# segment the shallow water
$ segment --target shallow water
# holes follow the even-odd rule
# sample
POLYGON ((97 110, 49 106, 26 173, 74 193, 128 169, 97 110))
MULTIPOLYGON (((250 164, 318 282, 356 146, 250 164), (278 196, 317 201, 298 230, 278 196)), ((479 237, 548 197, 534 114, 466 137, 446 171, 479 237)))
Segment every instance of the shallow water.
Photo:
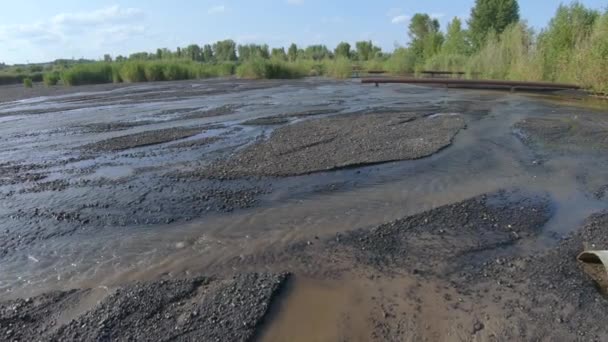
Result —
MULTIPOLYGON (((162 85, 151 85, 90 94, 72 102, 69 96, 0 104, 0 113, 49 108, 60 110, 49 114, 27 114, 14 121, 0 121, 0 163, 53 164, 44 170, 49 173, 47 180, 65 180, 72 183, 82 180, 110 179, 117 182, 116 188, 70 187, 64 190, 18 194, 31 183, 1 186, 0 193, 16 191, 15 195, 3 199, 0 208, 0 229, 20 229, 9 218, 19 209, 26 210, 36 207, 69 209, 97 198, 111 202, 112 198, 147 193, 147 186, 164 186, 154 178, 170 171, 187 169, 208 163, 215 157, 232 151, 269 135, 274 127, 253 127, 239 125, 248 119, 326 108, 335 109, 337 115, 354 112, 379 110, 421 111, 431 116, 463 113, 468 127, 459 133, 451 146, 427 158, 325 172, 288 178, 262 180, 271 185, 272 191, 262 197, 260 205, 230 213, 209 214, 191 221, 157 225, 134 225, 80 232, 32 243, 27 249, 11 252, 0 259, 0 290, 8 296, 27 295, 50 289, 62 289, 85 286, 110 286, 128 281, 204 271, 233 257, 305 239, 368 227, 500 189, 519 189, 549 197, 553 205, 553 217, 537 240, 524 242, 506 253, 527 253, 550 246, 574 229, 590 214, 608 208, 608 202, 593 196, 598 187, 608 183, 608 155, 552 152, 530 148, 522 143, 512 125, 528 117, 570 117, 574 115, 604 115, 608 109, 580 107, 578 102, 566 102, 562 99, 497 92, 449 90, 400 85, 370 87, 351 82, 320 82, 312 81, 280 83, 268 88, 226 92, 205 96, 165 98, 139 103, 128 103, 129 90, 144 93, 171 92, 162 85), (201 134, 178 142, 219 135, 227 138, 215 144, 195 149, 170 149, 172 142, 97 156, 84 160, 68 160, 81 157, 79 146, 111 137, 171 127, 200 126, 201 134), (207 118, 179 120, 179 114, 158 116, 162 112, 183 110, 189 108, 215 108, 228 104, 237 106, 235 113, 207 118), (155 123, 119 131, 82 133, 78 126, 103 122, 128 122, 151 120, 155 123), (223 124, 224 128, 204 129, 209 124, 223 124)), ((303 121, 321 116, 298 117, 303 121)))

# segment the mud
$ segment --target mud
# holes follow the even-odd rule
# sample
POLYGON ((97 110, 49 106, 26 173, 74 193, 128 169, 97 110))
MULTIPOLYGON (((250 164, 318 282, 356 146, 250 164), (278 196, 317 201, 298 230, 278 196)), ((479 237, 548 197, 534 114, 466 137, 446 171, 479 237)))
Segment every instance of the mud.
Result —
POLYGON ((90 341, 110 340, 115 341, 188 341, 193 340, 216 341, 249 341, 261 323, 272 301, 286 280, 286 274, 244 274, 227 279, 197 278, 183 280, 161 280, 151 283, 138 283, 114 289, 103 288, 51 293, 35 297, 7 302, 0 304, 0 336, 9 340, 90 341))
POLYGON ((249 147, 227 161, 214 164, 201 173, 211 178, 239 178, 255 176, 290 176, 322 171, 400 160, 417 159, 430 155, 450 145, 455 134, 465 126, 463 118, 457 115, 441 115, 425 117, 410 113, 393 113, 391 114, 360 114, 310 120, 279 128, 268 139, 249 147))
POLYGON ((559 97, 390 85, 375 88, 351 82, 311 78, 297 81, 247 81, 231 79, 65 88, 1 88, 0 96, 0 340, 135 340, 386 341, 607 340, 607 330, 600 319, 606 309, 605 286, 595 283, 593 270, 578 265, 574 257, 584 248, 604 248, 603 231, 608 228, 608 158, 602 153, 606 106, 559 97))

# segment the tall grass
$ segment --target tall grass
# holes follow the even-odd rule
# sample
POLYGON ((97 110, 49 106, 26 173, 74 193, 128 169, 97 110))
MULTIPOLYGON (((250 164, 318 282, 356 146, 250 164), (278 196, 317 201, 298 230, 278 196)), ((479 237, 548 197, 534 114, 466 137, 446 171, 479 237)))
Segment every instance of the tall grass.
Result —
POLYGON ((298 78, 306 76, 306 69, 302 64, 290 63, 278 60, 268 60, 260 58, 250 58, 249 60, 243 63, 236 68, 236 74, 238 78, 257 79, 287 79, 298 78))
POLYGON ((59 72, 48 72, 43 75, 43 82, 47 87, 50 86, 56 86, 61 78, 61 76, 59 72))
POLYGON ((108 63, 93 63, 89 64, 80 64, 64 71, 61 76, 61 79, 65 85, 72 86, 78 85, 95 84, 110 83, 113 81, 112 72, 112 66, 108 63))
POLYGON ((348 58, 340 57, 333 60, 326 61, 327 69, 327 75, 335 78, 342 79, 350 78, 352 75, 352 63, 348 58))

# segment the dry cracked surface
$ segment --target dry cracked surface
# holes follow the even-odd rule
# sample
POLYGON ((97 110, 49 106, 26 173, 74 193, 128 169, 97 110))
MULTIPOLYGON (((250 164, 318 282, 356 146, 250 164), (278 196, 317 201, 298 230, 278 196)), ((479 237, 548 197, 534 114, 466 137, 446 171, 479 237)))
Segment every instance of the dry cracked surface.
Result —
POLYGON ((230 179, 249 177, 278 176, 290 176, 363 165, 400 160, 418 159, 432 154, 450 145, 455 135, 466 126, 461 115, 422 116, 411 113, 383 113, 381 114, 356 114, 310 120, 282 127, 273 132, 268 139, 254 144, 237 153, 229 159, 217 162, 206 169, 200 171, 201 175, 213 178, 226 178, 230 179))

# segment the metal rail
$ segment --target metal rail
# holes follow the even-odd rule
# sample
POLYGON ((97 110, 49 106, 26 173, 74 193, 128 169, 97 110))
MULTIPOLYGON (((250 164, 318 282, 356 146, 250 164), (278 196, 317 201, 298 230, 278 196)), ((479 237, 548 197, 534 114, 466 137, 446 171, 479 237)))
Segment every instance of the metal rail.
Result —
POLYGON ((423 84, 444 85, 445 87, 474 88, 497 89, 509 89, 513 91, 517 89, 538 90, 577 90, 582 88, 578 85, 570 84, 542 82, 503 81, 501 80, 475 80, 465 79, 443 78, 400 78, 384 77, 382 78, 363 78, 360 83, 367 84, 374 84, 377 86, 382 83, 395 83, 418 84, 423 84))

